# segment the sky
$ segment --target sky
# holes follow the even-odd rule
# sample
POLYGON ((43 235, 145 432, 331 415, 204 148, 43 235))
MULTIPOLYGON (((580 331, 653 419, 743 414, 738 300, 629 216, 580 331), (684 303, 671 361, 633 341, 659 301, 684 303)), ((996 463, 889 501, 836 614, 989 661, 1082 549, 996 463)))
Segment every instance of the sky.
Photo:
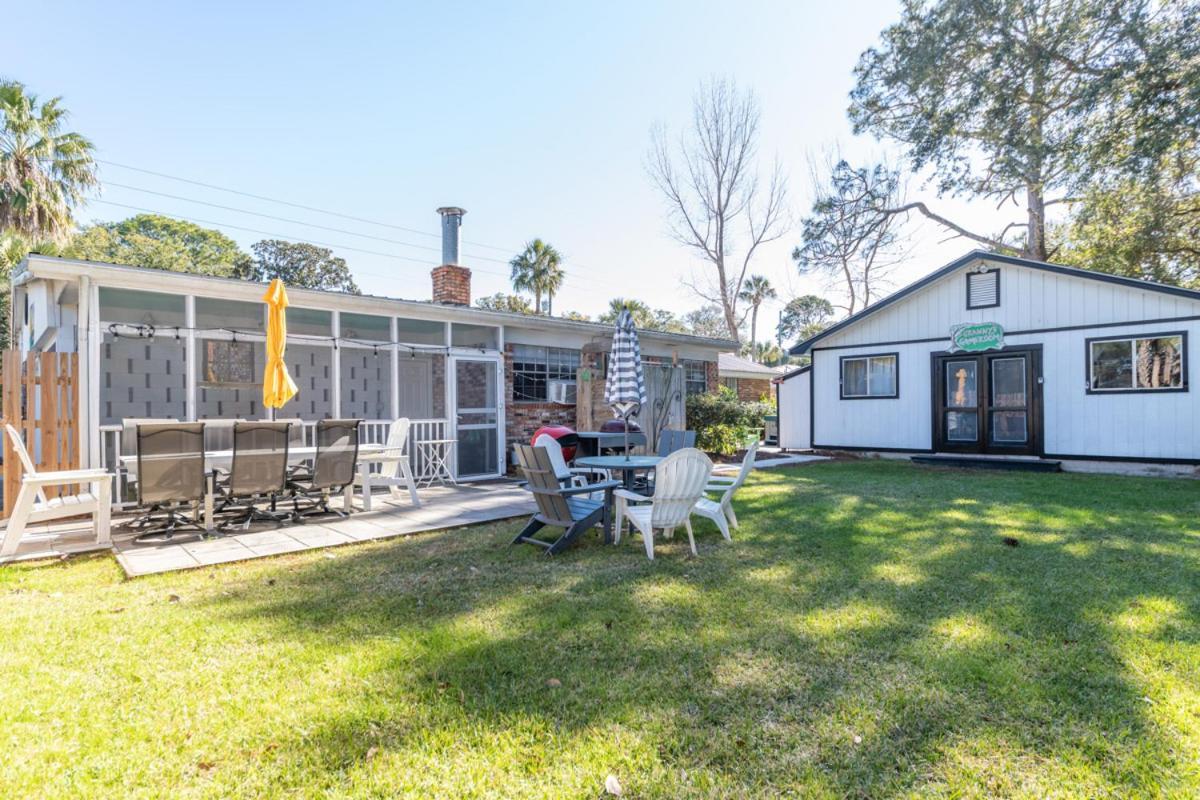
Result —
MULTIPOLYGON (((644 168, 652 129, 658 123, 677 135, 689 122, 692 95, 704 79, 726 76, 755 93, 762 108, 760 155, 764 170, 777 155, 789 177, 790 215, 798 221, 812 204, 808 160, 834 148, 853 161, 896 155, 885 144, 853 135, 845 113, 857 58, 899 14, 899 1, 686 3, 604 3, 31 3, 11 4, 3 13, 10 30, 41 30, 43 35, 6 38, 0 76, 21 81, 40 96, 63 96, 72 128, 94 140, 101 163, 102 194, 78 215, 83 222, 118 220, 145 210, 178 216, 221 229, 245 247, 263 238, 286 238, 328 245, 346 260, 364 293, 428 300, 429 270, 440 261, 438 206, 465 207, 462 263, 472 268, 475 297, 510 290, 507 261, 535 236, 551 242, 565 257, 566 280, 554 310, 598 314, 614 296, 634 297, 681 314, 703 303, 685 284, 706 266, 667 235, 666 207, 644 168), (334 216, 201 186, 196 182, 345 215, 334 216)), ((789 255, 799 239, 798 223, 782 239, 762 248, 751 267, 778 287, 781 301, 764 308, 759 330, 772 327, 781 302, 804 293, 838 297, 823 278, 799 275, 789 255)), ((891 277, 897 289, 972 248, 927 223, 908 228, 909 256, 891 277)), ((937 206, 985 229, 999 229, 995 209, 939 198, 937 206)), ((918 180, 909 195, 936 199, 918 180)))

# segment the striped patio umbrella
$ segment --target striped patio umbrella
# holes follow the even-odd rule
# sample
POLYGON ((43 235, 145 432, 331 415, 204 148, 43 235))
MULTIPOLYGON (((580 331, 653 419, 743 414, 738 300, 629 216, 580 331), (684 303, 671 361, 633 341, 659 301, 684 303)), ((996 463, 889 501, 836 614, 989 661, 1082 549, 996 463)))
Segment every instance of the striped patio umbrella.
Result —
POLYGON ((646 402, 646 389, 637 331, 630 313, 627 309, 621 312, 617 319, 609 362, 605 390, 605 399, 616 415, 625 421, 625 453, 628 458, 628 417, 646 402))

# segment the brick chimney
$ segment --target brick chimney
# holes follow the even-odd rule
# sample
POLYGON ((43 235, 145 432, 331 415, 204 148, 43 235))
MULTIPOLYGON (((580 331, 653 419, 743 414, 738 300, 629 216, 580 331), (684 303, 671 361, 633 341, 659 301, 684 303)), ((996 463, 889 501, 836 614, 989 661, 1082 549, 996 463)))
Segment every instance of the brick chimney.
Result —
POLYGON ((469 306, 471 302, 471 270, 459 264, 459 230, 465 210, 457 207, 442 207, 437 210, 442 217, 442 265, 431 270, 432 284, 432 298, 434 302, 454 305, 469 306))

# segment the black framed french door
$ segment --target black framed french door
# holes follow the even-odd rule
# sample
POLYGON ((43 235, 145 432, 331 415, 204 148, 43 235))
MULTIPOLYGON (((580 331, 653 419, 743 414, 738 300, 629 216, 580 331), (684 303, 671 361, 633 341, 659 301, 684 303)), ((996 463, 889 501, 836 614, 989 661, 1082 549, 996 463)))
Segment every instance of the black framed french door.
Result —
POLYGON ((983 353, 934 354, 932 358, 933 396, 933 446, 936 451, 995 454, 1040 455, 1042 450, 1041 346, 1024 346, 983 353))

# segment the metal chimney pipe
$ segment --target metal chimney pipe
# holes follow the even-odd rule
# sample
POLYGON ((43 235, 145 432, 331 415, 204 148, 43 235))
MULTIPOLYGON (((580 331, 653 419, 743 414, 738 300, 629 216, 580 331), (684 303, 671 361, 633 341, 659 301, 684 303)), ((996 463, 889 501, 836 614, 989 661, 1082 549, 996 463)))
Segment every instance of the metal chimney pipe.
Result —
POLYGON ((463 209, 458 207, 441 207, 436 210, 442 217, 442 265, 459 265, 460 250, 459 229, 462 223, 462 216, 467 212, 463 209))

